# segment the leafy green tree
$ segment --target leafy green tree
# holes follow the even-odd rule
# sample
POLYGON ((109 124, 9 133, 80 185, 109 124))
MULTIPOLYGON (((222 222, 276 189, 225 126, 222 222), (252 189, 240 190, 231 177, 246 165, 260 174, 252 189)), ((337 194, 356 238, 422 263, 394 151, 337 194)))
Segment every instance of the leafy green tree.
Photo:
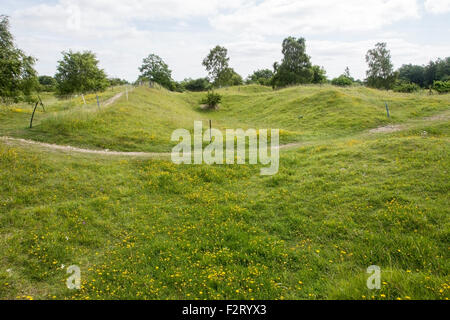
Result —
POLYGON ((428 87, 432 86, 434 82, 437 78, 437 66, 435 62, 431 61, 430 61, 428 65, 425 66, 424 71, 424 83, 426 87, 428 87))
POLYGON ((272 70, 268 69, 263 69, 255 71, 254 70, 253 74, 249 75, 246 82, 249 84, 258 84, 267 86, 270 85, 274 74, 272 70))
POLYGON ((350 72, 350 70, 348 66, 345 68, 344 74, 343 75, 348 78, 351 79, 352 79, 350 72))
POLYGON ((43 75, 44 76, 39 76, 38 80, 40 85, 40 90, 50 92, 55 90, 57 83, 54 77, 43 75))
POLYGON ((182 82, 172 81, 171 87, 170 90, 176 92, 180 92, 180 93, 185 91, 185 90, 184 86, 182 82))
POLYGON ((243 83, 243 79, 233 68, 227 67, 229 68, 224 69, 219 75, 217 82, 219 86, 235 86, 242 85, 243 83))
POLYGON ((123 79, 117 78, 109 78, 108 81, 110 86, 119 86, 128 84, 128 81, 123 79))
POLYGON ((344 87, 347 86, 351 86, 353 83, 352 79, 347 76, 344 74, 340 76, 336 78, 335 78, 331 81, 332 85, 340 86, 344 87))
POLYGON ((438 59, 436 62, 437 66, 436 75, 436 80, 441 81, 446 81, 450 80, 450 57, 448 57, 444 59, 438 59))
POLYGON ((331 83, 333 85, 345 87, 343 86, 349 86, 353 85, 354 82, 355 84, 355 79, 351 76, 350 71, 351 70, 347 67, 346 67, 343 74, 336 78, 332 79, 331 83))
POLYGON ((191 79, 185 79, 182 83, 183 86, 186 90, 195 92, 206 91, 210 89, 211 85, 208 79, 209 78, 200 78, 195 80, 191 79))
POLYGON ((441 94, 448 93, 450 92, 450 81, 435 81, 433 84, 433 89, 437 91, 437 92, 441 94))
POLYGON ((27 55, 15 46, 13 36, 10 32, 9 17, 0 14, 0 96, 3 102, 6 103, 17 102, 21 100, 29 101, 33 100, 32 93, 37 89, 39 85, 36 72, 34 66, 36 60, 32 57, 27 55))
POLYGON ((281 64, 275 63, 274 68, 273 87, 281 87, 290 85, 310 83, 312 82, 314 74, 310 60, 310 58, 306 53, 306 43, 304 38, 297 39, 293 37, 288 37, 283 41, 282 50, 283 58, 281 64))
POLYGON ((312 83, 317 84, 319 84, 327 82, 326 72, 324 68, 316 65, 312 67, 313 74, 312 83))
POLYGON ((203 60, 202 64, 206 69, 208 73, 210 81, 216 86, 221 86, 225 85, 230 79, 233 75, 229 66, 229 61, 228 52, 226 48, 220 46, 216 46, 215 48, 211 49, 207 57, 203 60))
POLYGON ((414 83, 422 87, 425 85, 425 68, 422 66, 409 64, 405 64, 400 67, 398 71, 399 77, 399 79, 407 82, 414 83))
POLYGON ((403 80, 397 80, 396 84, 394 85, 393 90, 395 92, 409 93, 416 92, 420 90, 420 86, 418 84, 410 82, 403 80))
POLYGON ((393 65, 391 61, 391 56, 386 43, 377 43, 374 49, 369 50, 366 55, 366 61, 368 64, 369 68, 366 73, 368 78, 366 79, 368 86, 380 89, 390 89, 395 83, 397 77, 397 73, 393 69, 393 65))
POLYGON ((424 83, 426 87, 432 86, 435 81, 445 81, 450 80, 450 57, 443 59, 438 59, 435 61, 430 61, 429 64, 424 67, 424 83))
POLYGON ((57 72, 55 76, 57 83, 57 90, 60 95, 73 94, 82 94, 94 91, 103 91, 108 87, 109 83, 104 70, 98 67, 99 62, 97 59, 95 54, 90 51, 80 52, 75 52, 69 51, 67 52, 62 52, 63 59, 58 62, 57 72))
POLYGON ((172 76, 172 72, 169 68, 167 64, 158 56, 154 54, 150 54, 147 58, 143 59, 143 63, 139 70, 140 70, 141 74, 140 79, 145 78, 153 82, 157 83, 166 88, 169 89, 173 88, 172 81, 173 83, 172 76))

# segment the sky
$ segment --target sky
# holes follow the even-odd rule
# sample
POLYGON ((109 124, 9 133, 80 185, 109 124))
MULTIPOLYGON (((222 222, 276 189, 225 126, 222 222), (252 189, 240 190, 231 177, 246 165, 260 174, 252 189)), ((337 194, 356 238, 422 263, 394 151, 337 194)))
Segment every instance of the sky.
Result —
POLYGON ((365 53, 379 42, 387 42, 395 68, 409 63, 422 65, 438 58, 450 57, 450 0, 235 0, 23 0, 0 0, 0 14, 10 15, 11 29, 15 37, 17 46, 37 59, 36 68, 40 75, 54 75, 61 52, 71 49, 75 51, 92 50, 97 56, 102 66, 110 77, 118 77, 133 81, 137 79, 142 59, 152 53, 159 55, 169 66, 176 81, 207 76, 201 62, 211 48, 220 45, 228 49, 231 67, 244 77, 259 69, 272 68, 274 62, 282 60, 281 43, 288 36, 305 37, 309 56, 313 64, 323 66, 329 78, 340 76, 348 66, 353 77, 364 80, 366 68, 365 53))

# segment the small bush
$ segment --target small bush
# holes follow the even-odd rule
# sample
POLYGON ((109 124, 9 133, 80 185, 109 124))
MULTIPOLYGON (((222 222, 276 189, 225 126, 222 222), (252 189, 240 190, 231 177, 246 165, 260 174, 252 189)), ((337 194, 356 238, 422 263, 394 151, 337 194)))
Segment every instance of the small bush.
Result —
POLYGON ((433 89, 437 91, 440 94, 442 94, 450 92, 450 81, 435 81, 433 84, 433 89))
POLYGON ((332 80, 332 84, 338 86, 343 86, 341 87, 347 86, 351 86, 353 83, 353 81, 348 77, 344 75, 342 75, 337 78, 335 78, 332 80))
POLYGON ((409 93, 416 92, 420 90, 420 86, 416 85, 418 84, 407 82, 399 82, 393 87, 393 91, 396 92, 409 93))
POLYGON ((222 96, 220 94, 212 92, 208 92, 207 96, 201 101, 201 103, 206 105, 210 108, 216 108, 222 100, 222 96))

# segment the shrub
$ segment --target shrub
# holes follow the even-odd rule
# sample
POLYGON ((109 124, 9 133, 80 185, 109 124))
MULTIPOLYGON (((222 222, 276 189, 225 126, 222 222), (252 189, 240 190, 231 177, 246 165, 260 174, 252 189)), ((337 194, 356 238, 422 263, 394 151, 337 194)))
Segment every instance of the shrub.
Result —
POLYGON ((191 79, 186 79, 183 83, 185 89, 189 91, 199 92, 200 91, 207 91, 212 86, 207 78, 200 78, 195 80, 191 79))
POLYGON ((184 87, 182 83, 174 81, 172 81, 171 80, 170 85, 168 88, 170 91, 177 92, 184 92, 184 87))
POLYGON ((395 86, 393 87, 393 91, 398 92, 406 93, 410 93, 415 92, 420 90, 420 86, 414 83, 408 82, 397 82, 395 86))
POLYGON ((247 84, 257 84, 266 86, 270 86, 272 81, 273 76, 273 72, 269 69, 262 69, 264 70, 259 70, 255 71, 252 75, 249 75, 246 81, 247 84))
POLYGON ((201 101, 201 103, 206 105, 210 108, 216 108, 222 100, 222 96, 220 94, 212 92, 208 92, 207 96, 201 101))
POLYGON ((337 78, 335 78, 332 80, 332 84, 338 86, 343 86, 341 87, 347 86, 351 86, 353 83, 353 81, 348 77, 344 75, 342 75, 337 78))
POLYGON ((433 89, 437 91, 437 92, 441 94, 450 92, 450 81, 435 81, 433 84, 433 89))

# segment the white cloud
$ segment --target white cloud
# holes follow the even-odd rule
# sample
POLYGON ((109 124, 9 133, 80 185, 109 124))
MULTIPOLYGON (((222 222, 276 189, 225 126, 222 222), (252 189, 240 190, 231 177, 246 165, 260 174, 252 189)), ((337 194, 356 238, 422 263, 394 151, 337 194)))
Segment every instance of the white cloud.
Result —
POLYGON ((426 0, 424 4, 426 10, 431 13, 436 14, 443 14, 449 12, 450 12, 450 0, 426 0))
MULTIPOLYGON (((29 0, 31 4, 27 6, 23 5, 11 14, 11 23, 20 47, 39 59, 37 70, 43 74, 54 74, 61 51, 70 49, 79 50, 91 50, 98 54, 102 66, 112 76, 118 76, 133 80, 138 76, 138 67, 145 56, 152 52, 159 55, 171 66, 175 80, 180 80, 186 77, 199 77, 205 75, 201 62, 210 48, 218 44, 225 45, 229 50, 232 66, 244 76, 259 68, 272 68, 273 62, 281 60, 281 43, 283 38, 289 35, 306 37, 308 54, 312 56, 313 63, 324 66, 330 76, 338 76, 348 65, 356 77, 364 77, 365 66, 364 55, 378 40, 387 41, 392 50, 393 59, 397 66, 402 63, 425 63, 431 58, 448 55, 449 47, 444 45, 418 45, 407 41, 390 26, 403 21, 419 21, 419 7, 416 0, 340 0, 301 0, 211 0, 207 2, 203 0, 70 0, 46 1, 36 4, 29 0)), ((431 11, 445 6, 435 4, 449 1, 427 0, 424 8, 431 11)))
POLYGON ((285 35, 293 33, 305 33, 314 34, 328 32, 357 32, 375 30, 403 19, 419 18, 419 9, 416 0, 367 0, 363 1, 357 0, 336 1, 332 0, 306 0, 300 1, 278 0, 267 0, 253 6, 241 8, 230 13, 222 13, 210 19, 211 24, 218 29, 227 32, 234 32, 247 33, 253 35, 285 35))

